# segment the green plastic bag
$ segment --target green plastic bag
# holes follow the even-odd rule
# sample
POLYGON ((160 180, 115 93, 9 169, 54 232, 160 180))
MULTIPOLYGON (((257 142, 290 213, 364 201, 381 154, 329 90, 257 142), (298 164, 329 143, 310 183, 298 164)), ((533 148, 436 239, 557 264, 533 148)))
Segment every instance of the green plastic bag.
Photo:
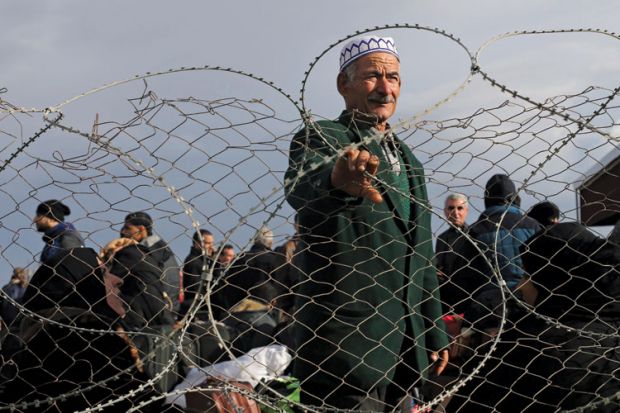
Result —
POLYGON ((269 381, 260 386, 259 394, 263 395, 270 399, 277 408, 276 410, 263 404, 260 404, 261 413, 277 413, 282 412, 291 413, 295 413, 296 411, 292 402, 299 403, 300 401, 300 384, 298 379, 290 376, 284 376, 269 381), (277 399, 276 392, 286 397, 277 399))

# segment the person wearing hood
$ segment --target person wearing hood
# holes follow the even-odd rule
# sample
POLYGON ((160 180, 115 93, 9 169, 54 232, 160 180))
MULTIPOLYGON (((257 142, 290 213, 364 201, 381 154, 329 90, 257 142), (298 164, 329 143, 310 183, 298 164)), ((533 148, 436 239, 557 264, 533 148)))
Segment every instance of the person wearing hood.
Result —
POLYGON ((537 221, 524 215, 520 209, 520 199, 517 193, 515 185, 506 174, 497 174, 492 176, 486 184, 484 197, 485 209, 475 223, 470 226, 469 235, 478 241, 490 262, 498 262, 501 275, 509 288, 514 289, 522 278, 524 272, 520 255, 519 249, 524 242, 542 228, 537 221))
POLYGON ((480 340, 482 344, 495 335, 503 315, 500 282, 504 283, 511 290, 515 290, 524 274, 520 248, 529 238, 543 227, 535 220, 524 215, 520 209, 520 200, 513 182, 506 174, 495 174, 486 183, 484 195, 485 209, 476 221, 470 226, 468 234, 472 242, 464 243, 460 266, 466 267, 461 277, 466 280, 468 298, 464 304, 466 323, 464 329, 469 325, 475 327, 471 331, 485 332, 472 338, 472 345, 480 340), (499 269, 499 281, 496 276, 495 268, 499 269))
POLYGON ((64 221, 65 217, 71 213, 70 208, 58 200, 48 200, 38 205, 33 222, 35 224, 37 231, 42 232, 45 245, 41 254, 40 259, 41 263, 46 263, 60 252, 67 249, 84 247, 84 241, 74 226, 69 222, 64 221))

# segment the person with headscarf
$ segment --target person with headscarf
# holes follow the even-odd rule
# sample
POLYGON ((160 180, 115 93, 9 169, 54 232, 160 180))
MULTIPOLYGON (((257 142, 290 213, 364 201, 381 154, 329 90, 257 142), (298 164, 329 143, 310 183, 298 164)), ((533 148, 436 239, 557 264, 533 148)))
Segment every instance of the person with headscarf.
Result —
POLYGON ((84 241, 72 223, 65 221, 65 216, 70 215, 71 211, 70 208, 58 200, 48 200, 38 205, 33 222, 35 224, 37 231, 44 233, 43 238, 45 245, 40 257, 41 263, 45 263, 63 250, 74 248, 84 247, 84 241))

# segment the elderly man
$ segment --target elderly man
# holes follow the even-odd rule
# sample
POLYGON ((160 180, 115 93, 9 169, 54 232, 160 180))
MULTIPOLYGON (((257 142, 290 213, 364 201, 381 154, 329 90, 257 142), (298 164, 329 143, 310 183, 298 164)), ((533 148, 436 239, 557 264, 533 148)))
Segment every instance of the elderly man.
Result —
POLYGON ((286 199, 298 212, 303 248, 294 259, 303 275, 297 290, 296 333, 296 358, 293 374, 301 380, 302 402, 348 409, 390 410, 401 403, 432 369, 434 374, 440 374, 447 362, 448 339, 443 328, 436 273, 432 263, 433 253, 428 202, 422 166, 409 149, 392 133, 388 120, 395 111, 401 84, 399 55, 391 38, 368 36, 354 39, 345 45, 341 53, 337 87, 344 100, 346 109, 337 120, 313 123, 296 135, 291 144, 289 166, 285 178, 286 199), (433 370, 429 365, 429 357, 437 362, 433 370))
POLYGON ((468 228, 465 222, 468 214, 468 201, 466 196, 462 194, 454 193, 447 196, 445 201, 444 212, 446 218, 452 225, 445 231, 438 236, 436 246, 436 262, 438 271, 441 277, 449 278, 455 271, 454 265, 455 261, 455 253, 454 248, 455 244, 462 236, 460 231, 467 232, 468 228))
POLYGON ((467 241, 460 231, 467 233, 468 227, 465 221, 469 212, 468 200, 465 195, 458 193, 452 193, 447 196, 444 205, 444 214, 451 226, 437 237, 435 258, 440 285, 440 293, 444 308, 444 313, 452 313, 450 312, 463 313, 462 307, 467 289, 464 289, 462 284, 463 280, 458 276, 460 271, 464 266, 460 259, 463 252, 464 244, 467 241))

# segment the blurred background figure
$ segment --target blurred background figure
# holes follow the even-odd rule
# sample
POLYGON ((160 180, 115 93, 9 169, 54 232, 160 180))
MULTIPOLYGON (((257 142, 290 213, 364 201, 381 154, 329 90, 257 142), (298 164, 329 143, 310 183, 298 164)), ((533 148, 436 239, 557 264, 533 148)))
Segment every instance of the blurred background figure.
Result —
POLYGON ((202 274, 213 268, 215 278, 220 270, 214 267, 213 254, 214 256, 214 237, 212 233, 205 229, 200 229, 194 233, 189 253, 184 261, 183 270, 183 300, 181 304, 180 316, 184 316, 191 307, 193 303, 201 294, 206 292, 206 284, 203 283, 202 290, 200 287, 202 279, 206 279, 202 274))
POLYGON ((6 326, 12 329, 12 325, 19 313, 19 309, 11 300, 15 301, 18 305, 22 304, 22 299, 28 285, 29 278, 29 274, 27 269, 20 267, 15 267, 9 282, 1 288, 6 296, 0 297, 0 315, 3 326, 6 326))
POLYGON ((220 266, 225 267, 229 266, 234 259, 235 258, 235 254, 234 247, 230 244, 225 244, 222 248, 221 252, 218 257, 218 262, 222 265, 220 266))
POLYGON ((45 263, 55 256, 61 251, 73 248, 84 247, 84 242, 76 228, 70 223, 64 221, 65 216, 70 215, 70 208, 57 200, 49 200, 42 203, 37 207, 35 216, 32 222, 36 225, 36 230, 44 234, 43 239, 45 245, 40 258, 41 263, 45 263))
POLYGON ((551 225, 555 224, 559 222, 560 215, 560 211, 557 205, 549 201, 544 201, 534 205, 527 213, 527 216, 539 222, 542 226, 547 227, 551 225))
POLYGON ((173 253, 166 242, 159 236, 153 232, 153 221, 149 214, 142 211, 129 213, 125 218, 124 225, 121 230, 121 237, 133 239, 148 250, 148 254, 154 261, 162 272, 162 280, 167 298, 171 299, 173 312, 178 312, 180 308, 180 269, 173 253))
POLYGON ((256 233, 253 244, 249 251, 242 253, 223 277, 225 281, 222 291, 226 301, 226 307, 229 312, 223 322, 233 330, 235 338, 232 347, 241 354, 253 348, 273 343, 273 335, 277 322, 278 315, 272 310, 277 294, 273 279, 278 263, 277 254, 272 250, 273 240, 273 233, 267 226, 262 226, 256 233))
POLYGON ((444 309, 444 313, 453 312, 454 308, 463 298, 464 290, 458 286, 458 281, 455 276, 462 267, 459 261, 462 247, 459 246, 464 241, 461 231, 467 234, 468 228, 466 221, 469 212, 468 200, 465 195, 457 193, 447 195, 444 206, 444 213, 446 218, 452 225, 445 231, 438 236, 436 241, 435 256, 437 271, 440 284, 440 295, 444 309))

